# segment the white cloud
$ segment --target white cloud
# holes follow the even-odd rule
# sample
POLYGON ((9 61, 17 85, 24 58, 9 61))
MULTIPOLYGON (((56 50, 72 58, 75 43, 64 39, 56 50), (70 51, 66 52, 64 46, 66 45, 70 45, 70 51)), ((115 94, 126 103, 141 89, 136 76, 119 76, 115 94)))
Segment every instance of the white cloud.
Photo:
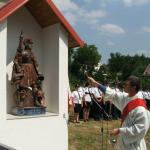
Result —
POLYGON ((60 10, 64 12, 67 11, 78 11, 79 8, 78 5, 77 5, 73 2, 70 0, 52 0, 60 10))
POLYGON ((125 5, 128 6, 141 5, 145 4, 150 2, 150 0, 122 0, 125 5))
POLYGON ((97 0, 100 1, 96 3, 100 3, 98 4, 102 7, 106 7, 109 3, 119 1, 117 0, 97 0))
POLYGON ((99 10, 93 10, 88 12, 88 10, 83 9, 81 10, 80 10, 79 14, 79 18, 81 22, 92 25, 97 28, 98 25, 101 18, 103 18, 107 16, 107 13, 105 11, 99 10))
POLYGON ((100 25, 99 28, 99 30, 105 33, 112 34, 125 34, 125 30, 121 27, 117 25, 113 24, 103 24, 105 25, 100 25))
POLYGON ((70 0, 53 0, 53 1, 55 4, 63 14, 67 20, 68 20, 71 25, 75 26, 77 24, 78 20, 78 15, 77 15, 80 10, 80 9, 77 4, 76 4, 70 0))
POLYGON ((140 50, 136 53, 140 54, 144 54, 146 57, 150 57, 150 49, 148 50, 141 50, 140 52, 140 50))
POLYGON ((109 46, 114 46, 116 44, 111 41, 108 41, 106 44, 109 46))
MULTIPOLYGON (((102 7, 107 7, 107 5, 109 5, 111 3, 121 3, 126 6, 129 7, 134 6, 138 6, 146 4, 150 2, 150 0, 97 0, 96 3, 100 5, 102 7)), ((85 0, 83 1, 88 2, 89 1, 90 3, 91 0, 85 0)))
MULTIPOLYGON (((79 22, 83 22, 85 24, 93 24, 91 25, 97 26, 100 19, 107 16, 107 13, 105 11, 101 10, 97 9, 99 10, 88 10, 79 6, 74 2, 71 0, 53 0, 53 1, 56 5, 62 12, 69 22, 74 26, 79 22)), ((83 0, 86 2, 90 2, 92 0, 83 0)))
POLYGON ((150 50, 146 49, 148 50, 144 49, 142 50, 135 50, 137 51, 133 50, 129 51, 128 53, 133 56, 136 54, 140 55, 144 54, 146 57, 150 57, 150 50))
POLYGON ((69 19, 69 23, 74 26, 76 25, 78 21, 77 16, 76 17, 73 13, 69 12, 67 12, 66 11, 65 16, 67 19, 68 21, 69 19))
POLYGON ((90 12, 89 12, 85 14, 84 13, 85 18, 90 19, 97 19, 102 18, 106 16, 106 12, 99 10, 94 10, 90 12))
POLYGON ((84 2, 89 4, 90 3, 94 1, 92 0, 83 0, 84 2))
POLYGON ((146 26, 141 29, 145 32, 146 32, 150 33, 150 27, 149 27, 146 26))

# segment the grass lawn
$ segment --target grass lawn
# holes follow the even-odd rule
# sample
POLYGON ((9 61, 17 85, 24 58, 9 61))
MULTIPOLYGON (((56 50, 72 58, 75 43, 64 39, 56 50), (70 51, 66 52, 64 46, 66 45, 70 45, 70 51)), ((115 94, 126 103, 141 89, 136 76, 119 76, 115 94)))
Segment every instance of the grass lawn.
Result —
MULTIPOLYGON (((89 122, 85 122, 81 121, 80 124, 75 124, 71 122, 70 122, 68 126, 69 130, 69 150, 107 150, 114 150, 113 145, 114 144, 111 144, 109 139, 113 139, 113 137, 110 137, 108 133, 108 131, 109 130, 115 127, 119 127, 120 126, 120 122, 119 120, 107 121, 103 121, 103 123, 102 125, 102 121, 96 121, 90 120, 89 122), (101 129, 103 125, 103 139, 102 138, 102 133, 101 129), (102 142, 103 141, 103 145, 101 144, 102 142), (108 129, 107 131, 107 127, 108 129)), ((146 139, 147 147, 148 150, 150 149, 150 129, 149 131, 145 138, 146 139)))

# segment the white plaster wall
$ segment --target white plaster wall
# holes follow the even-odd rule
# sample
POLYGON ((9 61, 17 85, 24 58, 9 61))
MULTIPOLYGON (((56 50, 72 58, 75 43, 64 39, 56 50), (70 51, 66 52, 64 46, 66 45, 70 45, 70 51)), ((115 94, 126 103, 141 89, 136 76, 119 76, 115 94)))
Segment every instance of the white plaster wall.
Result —
POLYGON ((68 106, 68 72, 68 34, 60 24, 56 24, 54 25, 43 29, 43 49, 44 63, 43 67, 45 78, 46 76, 43 86, 43 88, 45 92, 45 96, 50 99, 46 100, 49 111, 52 112, 59 113, 59 115, 63 115, 66 119, 68 114, 67 110, 68 106))
POLYGON ((14 104, 13 96, 15 89, 15 87, 11 85, 11 75, 12 70, 11 69, 13 64, 12 61, 14 59, 19 42, 19 37, 22 30, 24 33, 24 38, 31 38, 33 41, 34 42, 33 47, 33 51, 39 65, 39 69, 42 73, 43 70, 42 69, 43 62, 42 58, 42 40, 41 33, 42 35, 42 30, 40 26, 33 17, 24 6, 14 13, 9 17, 8 16, 7 26, 8 30, 7 35, 7 58, 6 62, 7 66, 7 112, 10 113, 11 113, 12 107, 14 104))
POLYGON ((27 10, 23 7, 17 11, 12 15, 8 18, 7 22, 5 21, 0 24, 0 57, 1 55, 0 64, 0 104, 0 119, 5 118, 4 120, 0 122, 0 143, 9 146, 18 150, 51 150, 68 150, 68 132, 66 119, 67 113, 67 96, 68 88, 67 83, 68 71, 68 47, 67 49, 68 41, 68 36, 66 31, 58 24, 42 29, 41 28, 27 10), (43 89, 45 93, 46 100, 47 106, 49 111, 54 112, 59 114, 56 116, 42 117, 10 120, 6 120, 6 112, 11 112, 11 107, 13 104, 12 97, 14 88, 10 85, 10 81, 12 61, 15 55, 18 46, 19 36, 21 30, 25 31, 23 36, 32 38, 34 42, 34 51, 37 56, 38 63, 39 63, 41 72, 44 74, 45 78, 43 85, 43 89), (6 77, 6 71, 7 73, 7 80, 6 77))
POLYGON ((65 29, 61 26, 60 25, 59 40, 59 95, 60 93, 59 101, 59 105, 60 103, 59 108, 60 112, 63 113, 64 117, 68 118, 68 88, 69 90, 68 83, 68 34, 65 29))
MULTIPOLYGON (((42 29, 40 26, 29 12, 25 7, 22 7, 14 13, 9 17, 8 18, 8 51, 7 49, 8 54, 7 59, 7 63, 9 63, 14 58, 14 54, 15 54, 18 47, 19 39, 19 37, 22 30, 24 34, 24 38, 30 38, 32 39, 34 44, 33 45, 33 51, 40 65, 42 61, 42 56, 41 58, 42 52, 42 29)), ((42 69, 41 65, 38 66, 42 69)))
POLYGON ((7 42, 7 20, 6 20, 0 23, 0 57, 1 55, 0 64, 0 120, 2 119, 6 119, 6 90, 7 92, 6 87, 6 58, 7 42))
POLYGON ((43 86, 43 88, 45 92, 45 97, 47 97, 48 98, 46 102, 47 102, 46 105, 48 106, 48 110, 52 112, 58 113, 59 111, 59 51, 59 35, 60 25, 58 24, 51 26, 43 29, 43 51, 44 61, 43 61, 45 65, 43 65, 44 74, 46 78, 45 79, 43 86))
POLYGON ((53 116, 49 117, 34 118, 26 119, 8 120, 5 122, 1 122, 0 125, 0 143, 9 147, 13 148, 17 150, 68 150, 68 141, 67 134, 68 130, 67 129, 67 125, 65 121, 62 117, 56 116, 53 116))

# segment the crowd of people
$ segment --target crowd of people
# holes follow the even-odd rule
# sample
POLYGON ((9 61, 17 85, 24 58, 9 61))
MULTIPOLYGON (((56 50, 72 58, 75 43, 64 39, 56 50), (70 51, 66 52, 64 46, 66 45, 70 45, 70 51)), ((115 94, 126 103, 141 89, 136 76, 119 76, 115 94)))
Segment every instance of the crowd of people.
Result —
MULTIPOLYGON (((89 118, 93 118, 96 122, 97 121, 104 119, 106 120, 111 119, 120 119, 121 117, 121 111, 110 101, 105 101, 103 100, 104 96, 104 93, 97 87, 91 84, 88 83, 90 82, 86 82, 83 86, 83 84, 77 84, 75 85, 75 89, 71 92, 70 97, 70 101, 71 101, 69 105, 72 105, 74 109, 74 123, 79 123, 80 118, 83 118, 84 122, 89 121, 89 118)), ((150 90, 146 89, 148 90, 141 90, 140 92, 146 102, 148 108, 150 111, 150 90)), ((124 92, 123 90, 123 86, 118 86, 120 85, 115 83, 110 87, 113 89, 117 92, 124 92)), ((105 86, 108 87, 109 87, 109 85, 106 81, 105 86)))
POLYGON ((146 101, 148 109, 150 110, 150 89, 144 89, 140 92, 142 92, 143 97, 146 101))
MULTIPOLYGON (((79 123, 79 119, 82 118, 83 118, 84 122, 89 121, 89 118, 92 118, 97 121, 104 119, 110 119, 110 116, 112 119, 116 119, 120 118, 120 111, 110 102, 105 102, 103 101, 104 93, 99 89, 95 86, 91 84, 88 83, 90 82, 87 82, 83 85, 76 84, 75 87, 75 88, 71 94, 71 103, 74 108, 74 123, 79 123)), ((115 86, 113 88, 118 91, 121 90, 115 86)), ((108 87, 108 84, 107 85, 108 87)))

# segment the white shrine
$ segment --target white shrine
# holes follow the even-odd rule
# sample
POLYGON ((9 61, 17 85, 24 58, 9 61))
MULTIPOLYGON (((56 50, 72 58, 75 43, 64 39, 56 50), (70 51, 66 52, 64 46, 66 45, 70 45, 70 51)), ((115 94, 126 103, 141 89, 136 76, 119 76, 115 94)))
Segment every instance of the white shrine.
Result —
POLYGON ((67 126, 68 108, 68 48, 71 48, 79 46, 83 46, 84 42, 80 38, 51 0, 2 0, 0 3, 0 57, 1 55, 0 64, 0 146, 10 149, 23 150, 68 150, 68 130, 67 126), (19 35, 22 30, 24 33, 24 37, 30 38, 34 41, 33 50, 38 62, 40 72, 44 75, 45 79, 43 82, 43 91, 45 92, 46 108, 46 114, 42 115, 26 116, 20 116, 12 115, 11 111, 14 104, 13 98, 14 90, 14 86, 11 85, 11 80, 13 60, 19 43, 19 35))

